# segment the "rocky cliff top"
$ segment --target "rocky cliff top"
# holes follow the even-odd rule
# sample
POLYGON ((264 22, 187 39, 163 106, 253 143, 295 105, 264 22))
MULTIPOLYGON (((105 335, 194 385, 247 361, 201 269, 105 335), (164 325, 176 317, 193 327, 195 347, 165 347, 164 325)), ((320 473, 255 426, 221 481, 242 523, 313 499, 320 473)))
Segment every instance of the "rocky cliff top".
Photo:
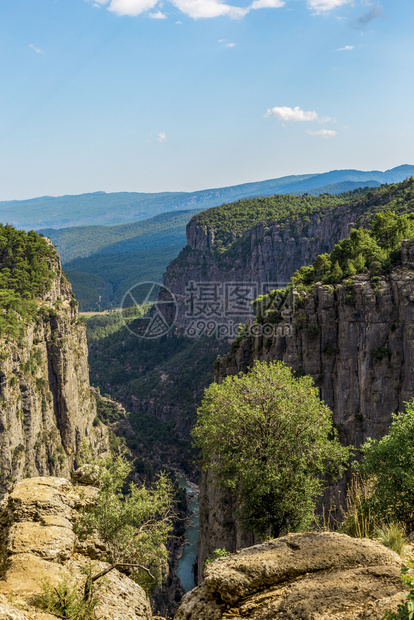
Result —
MULTIPOLYGON (((0 618, 7 620, 54 620, 56 616, 39 610, 34 604, 36 598, 42 591, 42 583, 46 578, 54 586, 68 574, 75 582, 83 582, 85 577, 81 570, 93 559, 97 572, 110 565, 96 561, 99 544, 96 540, 81 544, 73 531, 73 525, 77 517, 78 510, 94 497, 97 489, 86 486, 76 488, 66 479, 53 477, 40 477, 19 481, 10 493, 4 497, 0 505, 0 557, 2 569, 0 583, 0 618)), ((107 574, 103 585, 99 591, 99 604, 95 611, 98 620, 150 620, 151 616, 149 603, 141 587, 116 569, 107 574)))
POLYGON ((354 539, 344 535, 332 533, 309 533, 305 534, 294 534, 245 549, 211 563, 206 569, 203 583, 185 596, 175 616, 175 620, 220 620, 226 618, 260 620, 285 620, 289 618, 308 620, 380 620, 387 609, 395 609, 402 598, 403 587, 400 576, 402 561, 398 555, 377 542, 364 539, 354 539))

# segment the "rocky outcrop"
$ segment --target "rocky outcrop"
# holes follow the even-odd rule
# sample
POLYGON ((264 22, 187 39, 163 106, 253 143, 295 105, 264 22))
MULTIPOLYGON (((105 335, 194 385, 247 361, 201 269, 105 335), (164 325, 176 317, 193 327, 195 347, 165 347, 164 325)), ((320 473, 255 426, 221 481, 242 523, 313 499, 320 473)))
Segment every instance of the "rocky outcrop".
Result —
POLYGON ((175 620, 220 620, 226 618, 260 620, 284 620, 291 618, 306 620, 381 620, 386 609, 395 609, 403 596, 403 587, 400 576, 402 561, 399 556, 377 542, 364 539, 354 539, 344 535, 329 533, 308 533, 291 535, 248 548, 228 557, 213 562, 206 569, 204 582, 185 596, 175 616, 175 620))
POLYGON ((87 438, 94 447, 106 442, 106 432, 103 426, 92 426, 96 415, 96 403, 90 392, 86 337, 84 325, 78 321, 77 303, 73 296, 71 288, 61 269, 58 255, 54 252, 49 264, 55 275, 50 291, 37 300, 37 319, 26 319, 24 339, 0 338, 0 495, 22 476, 52 475, 70 476, 77 452, 83 439, 87 438))
MULTIPOLYGON (((109 565, 96 560, 99 543, 91 541, 87 544, 79 542, 73 530, 73 524, 77 517, 78 510, 95 496, 96 488, 86 486, 76 490, 67 479, 52 477, 44 478, 40 477, 19 481, 9 495, 4 497, 0 505, 0 555, 2 570, 0 582, 0 618, 10 620, 51 620, 56 617, 34 607, 36 596, 42 592, 42 583, 46 578, 53 586, 67 576, 76 583, 83 583, 85 577, 81 570, 92 560, 97 573, 109 565)), ((142 588, 124 574, 114 570, 107 574, 102 586, 98 591, 99 603, 96 609, 97 620, 151 620, 150 606, 142 588)))
MULTIPOLYGON (((164 277, 164 285, 174 293, 178 306, 177 326, 187 328, 191 325, 194 314, 188 305, 192 294, 186 291, 192 282, 199 283, 256 283, 256 290, 251 292, 251 300, 272 288, 283 286, 287 283, 294 272, 302 266, 310 264, 319 254, 330 251, 338 241, 348 236, 350 228, 364 211, 344 205, 323 215, 316 214, 294 220, 283 225, 267 225, 260 222, 244 233, 243 237, 223 254, 217 254, 214 250, 215 230, 200 226, 194 217, 187 226, 187 245, 177 258, 169 264, 164 277)), ((224 323, 232 321, 235 326, 246 321, 248 313, 226 312, 226 292, 220 289, 219 296, 223 303, 222 314, 196 312, 196 318, 214 319, 224 323)))

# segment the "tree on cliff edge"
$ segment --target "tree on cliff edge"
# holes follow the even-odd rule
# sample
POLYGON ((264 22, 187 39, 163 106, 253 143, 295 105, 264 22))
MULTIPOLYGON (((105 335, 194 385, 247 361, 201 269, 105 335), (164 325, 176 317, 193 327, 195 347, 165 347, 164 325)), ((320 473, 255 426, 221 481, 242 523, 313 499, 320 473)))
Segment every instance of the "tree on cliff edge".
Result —
POLYGON ((350 455, 350 448, 341 446, 333 428, 331 411, 319 398, 311 377, 295 377, 290 368, 281 362, 271 363, 259 362, 247 373, 225 378, 222 384, 213 384, 206 390, 193 433, 196 445, 201 449, 201 466, 211 472, 218 485, 231 490, 240 503, 239 516, 245 529, 254 531, 260 536, 278 536, 283 532, 298 531, 307 527, 311 523, 316 500, 323 490, 322 476, 338 477, 342 474, 350 455))

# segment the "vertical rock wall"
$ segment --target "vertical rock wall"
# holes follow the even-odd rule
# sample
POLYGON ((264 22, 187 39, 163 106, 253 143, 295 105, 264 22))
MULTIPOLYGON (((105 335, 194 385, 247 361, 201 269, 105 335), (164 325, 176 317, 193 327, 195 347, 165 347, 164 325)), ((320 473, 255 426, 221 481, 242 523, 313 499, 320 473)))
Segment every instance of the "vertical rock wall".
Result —
POLYGON ((61 269, 59 258, 56 254, 51 261, 51 267, 56 275, 50 291, 36 301, 38 308, 37 317, 26 322, 24 339, 16 340, 9 337, 0 338, 0 494, 10 488, 11 484, 22 477, 52 475, 67 476, 71 473, 75 458, 84 437, 88 438, 94 447, 107 439, 102 426, 92 426, 96 415, 96 402, 90 391, 85 329, 78 319, 77 305, 68 282, 61 269))

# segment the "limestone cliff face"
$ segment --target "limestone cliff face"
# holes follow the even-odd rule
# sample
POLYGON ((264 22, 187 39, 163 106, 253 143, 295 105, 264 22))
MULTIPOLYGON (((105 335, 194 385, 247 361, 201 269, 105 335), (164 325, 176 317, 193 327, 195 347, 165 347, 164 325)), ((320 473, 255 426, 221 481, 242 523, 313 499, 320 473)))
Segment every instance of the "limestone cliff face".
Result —
POLYGON ((29 319, 25 326, 25 335, 20 341, 7 337, 0 339, 0 494, 8 489, 13 482, 25 476, 50 475, 70 475, 79 446, 85 437, 94 445, 106 439, 104 427, 94 427, 93 422, 96 416, 96 403, 90 392, 85 328, 78 320, 77 304, 73 296, 70 285, 62 272, 58 256, 54 253, 49 263, 55 275, 50 291, 36 300, 38 311, 36 319, 29 319))
MULTIPOLYGON (((361 214, 358 210, 345 205, 339 210, 328 212, 323 218, 319 214, 295 220, 284 227, 278 225, 270 226, 260 223, 254 226, 224 254, 219 255, 214 252, 214 241, 215 231, 206 227, 200 227, 196 220, 191 220, 187 226, 187 245, 177 258, 168 266, 163 283, 175 294, 179 308, 177 326, 188 327, 189 321, 186 315, 186 289, 191 281, 198 282, 257 282, 259 295, 263 284, 272 283, 274 288, 286 284, 294 272, 302 266, 309 264, 320 254, 331 250, 338 241, 348 236, 351 224, 355 223, 361 214)), ((231 316, 236 325, 246 320, 246 314, 231 316)))
MULTIPOLYGON (((368 437, 381 438, 387 431, 391 421, 391 414, 404 410, 404 403, 414 397, 414 375, 412 371, 414 360, 414 263, 413 248, 409 242, 403 242, 403 265, 373 286, 368 276, 360 275, 352 278, 352 283, 332 286, 316 285, 312 291, 296 298, 291 335, 276 335, 272 337, 248 338, 241 341, 235 351, 217 361, 215 380, 220 383, 225 376, 247 371, 255 360, 282 360, 295 370, 312 376, 320 391, 320 396, 333 411, 333 419, 342 443, 359 447, 368 437)), ((242 535, 231 508, 233 500, 203 477, 200 505, 210 501, 209 512, 200 510, 200 534, 199 563, 200 571, 206 557, 216 548, 223 547, 233 551, 239 547, 237 541, 242 535), (218 519, 210 517, 218 512, 218 519)))

